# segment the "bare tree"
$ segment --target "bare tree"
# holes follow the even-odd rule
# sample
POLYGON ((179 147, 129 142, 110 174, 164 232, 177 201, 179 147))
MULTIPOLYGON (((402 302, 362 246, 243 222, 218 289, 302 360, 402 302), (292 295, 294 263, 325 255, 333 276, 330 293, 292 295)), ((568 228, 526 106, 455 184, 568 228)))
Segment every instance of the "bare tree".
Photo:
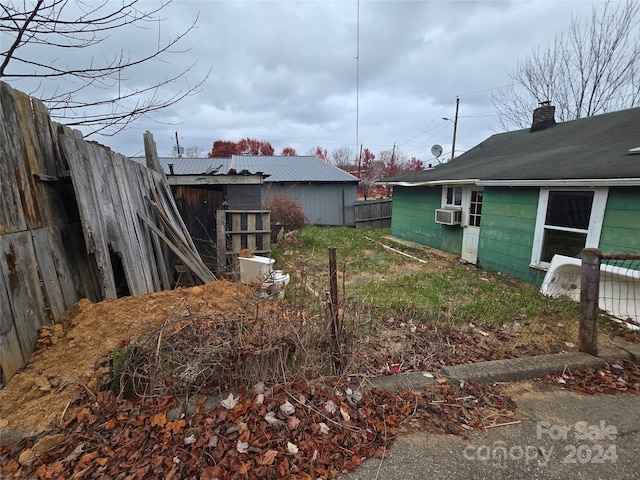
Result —
POLYGON ((639 21, 640 3, 630 0, 625 2, 606 2, 600 12, 594 7, 590 20, 583 23, 574 16, 567 32, 557 35, 554 41, 545 48, 537 48, 509 74, 513 82, 509 88, 492 94, 492 101, 498 111, 500 127, 507 130, 514 127, 525 128, 530 126, 532 111, 541 101, 550 101, 555 105, 556 118, 561 122, 640 105, 640 36, 639 21))
POLYGON ((203 152, 202 148, 200 146, 194 145, 192 146, 186 147, 185 152, 186 159, 187 158, 200 158, 203 152))
POLYGON ((3 39, 0 55, 0 78, 18 85, 20 81, 35 79, 39 84, 30 94, 44 100, 53 119, 71 126, 85 126, 88 130, 87 136, 96 133, 109 136, 121 131, 136 119, 172 105, 197 92, 207 76, 190 85, 186 78, 196 62, 183 70, 134 89, 127 89, 125 74, 138 67, 147 65, 154 61, 166 61, 167 55, 183 53, 188 50, 178 50, 178 44, 195 26, 197 18, 182 32, 173 37, 163 38, 159 29, 162 23, 161 12, 172 0, 161 1, 149 9, 150 3, 139 0, 126 0, 122 2, 79 0, 35 0, 31 2, 12 0, 0 4, 0 35, 3 39), (145 53, 135 56, 124 50, 106 53, 106 40, 136 27, 148 30, 152 27, 157 28, 157 36, 144 43, 152 47, 145 53), (87 94, 95 88, 107 90, 102 97, 87 94), (162 87, 170 87, 174 91, 165 97, 161 93, 162 87), (70 49, 84 55, 71 55, 70 49), (185 83, 175 91, 178 81, 185 83))
POLYGON ((333 149, 331 153, 331 158, 334 164, 338 167, 344 169, 352 166, 353 154, 352 150, 348 147, 344 146, 342 147, 338 147, 333 149))

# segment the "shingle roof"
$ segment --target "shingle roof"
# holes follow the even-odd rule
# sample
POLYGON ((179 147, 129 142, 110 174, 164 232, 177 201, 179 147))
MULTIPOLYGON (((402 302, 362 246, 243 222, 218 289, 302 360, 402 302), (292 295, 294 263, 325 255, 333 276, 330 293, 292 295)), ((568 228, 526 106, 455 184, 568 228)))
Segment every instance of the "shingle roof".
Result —
POLYGON ((267 181, 274 182, 297 182, 301 181, 312 182, 346 182, 351 183, 358 182, 358 178, 314 156, 239 156, 235 155, 231 158, 177 158, 163 157, 159 159, 160 163, 166 174, 170 174, 169 163, 173 164, 173 175, 193 175, 212 174, 221 175, 237 173, 246 173, 253 174, 262 173, 268 176, 267 181))
POLYGON ((640 179, 640 155, 630 155, 629 150, 640 146, 640 107, 557 124, 544 130, 531 133, 528 129, 493 135, 452 161, 432 169, 385 179, 391 183, 425 183, 474 179, 482 181, 535 181, 593 179, 640 179))

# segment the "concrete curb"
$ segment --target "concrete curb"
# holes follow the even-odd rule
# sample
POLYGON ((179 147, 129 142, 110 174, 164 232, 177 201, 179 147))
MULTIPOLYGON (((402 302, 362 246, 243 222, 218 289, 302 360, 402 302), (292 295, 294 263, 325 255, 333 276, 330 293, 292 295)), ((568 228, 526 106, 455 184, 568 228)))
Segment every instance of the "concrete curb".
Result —
POLYGON ((626 344, 607 347, 601 347, 598 357, 579 352, 524 357, 512 359, 498 360, 443 367, 438 373, 416 372, 394 375, 373 377, 365 388, 376 388, 382 390, 404 390, 419 391, 427 386, 436 383, 435 376, 443 376, 456 381, 465 381, 477 383, 507 382, 511 381, 528 380, 542 377, 548 374, 559 374, 566 370, 575 371, 602 367, 608 362, 624 360, 640 362, 640 344, 626 344))
POLYGON ((440 371, 442 375, 458 380, 480 383, 501 382, 524 380, 541 377, 548 374, 561 373, 566 370, 574 371, 593 368, 599 368, 605 365, 606 360, 583 353, 575 353, 555 354, 485 362, 480 363, 445 367, 440 371))

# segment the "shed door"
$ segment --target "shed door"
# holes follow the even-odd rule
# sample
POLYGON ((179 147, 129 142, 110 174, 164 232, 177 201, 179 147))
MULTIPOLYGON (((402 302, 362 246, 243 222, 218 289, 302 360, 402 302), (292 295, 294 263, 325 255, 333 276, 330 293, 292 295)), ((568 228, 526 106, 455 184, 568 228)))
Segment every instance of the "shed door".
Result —
POLYGON ((462 251, 461 256, 462 260, 473 264, 477 264, 477 259, 479 239, 483 194, 482 190, 476 189, 471 190, 467 190, 463 199, 463 214, 464 218, 462 251))

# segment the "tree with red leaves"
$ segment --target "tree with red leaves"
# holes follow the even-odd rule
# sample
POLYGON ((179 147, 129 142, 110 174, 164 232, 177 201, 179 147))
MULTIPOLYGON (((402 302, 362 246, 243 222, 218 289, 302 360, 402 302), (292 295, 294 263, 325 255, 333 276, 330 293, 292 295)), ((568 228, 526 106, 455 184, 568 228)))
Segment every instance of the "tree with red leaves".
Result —
POLYGON ((238 146, 236 142, 221 140, 214 141, 212 150, 208 154, 208 158, 228 158, 235 154, 239 154, 238 146))
POLYGON ((381 151, 378 158, 384 163, 384 174, 385 178, 397 176, 405 170, 406 163, 406 159, 405 155, 395 148, 394 149, 381 151))
POLYGON ((312 147, 309 151, 309 155, 314 156, 315 156, 328 163, 330 163, 328 157, 328 153, 327 149, 324 149, 320 146, 316 146, 314 150, 312 147))
POLYGON ((375 159, 375 154, 371 152, 367 147, 362 152, 360 160, 359 169, 359 175, 364 176, 368 175, 371 171, 373 166, 373 162, 375 159))
POLYGON ((362 152, 360 160, 358 176, 360 179, 360 187, 359 189, 365 200, 371 195, 375 193, 375 182, 377 179, 377 173, 374 167, 375 154, 374 154, 366 147, 362 152))
POLYGON ((284 156, 297 156, 296 150, 294 148, 290 147, 284 147, 282 150, 281 155, 284 156))
POLYGON ((271 144, 267 141, 261 141, 253 139, 247 138, 242 138, 238 143, 239 154, 246 155, 253 155, 270 156, 274 154, 274 150, 271 144))
POLYGON ((268 141, 263 141, 247 138, 243 138, 238 142, 219 140, 214 141, 212 151, 208 153, 208 157, 212 158, 216 157, 221 158, 227 158, 233 155, 253 155, 270 156, 274 154, 274 149, 268 141))
POLYGON ((405 172, 416 172, 424 170, 424 165, 422 161, 418 159, 414 156, 409 161, 405 169, 405 172))

